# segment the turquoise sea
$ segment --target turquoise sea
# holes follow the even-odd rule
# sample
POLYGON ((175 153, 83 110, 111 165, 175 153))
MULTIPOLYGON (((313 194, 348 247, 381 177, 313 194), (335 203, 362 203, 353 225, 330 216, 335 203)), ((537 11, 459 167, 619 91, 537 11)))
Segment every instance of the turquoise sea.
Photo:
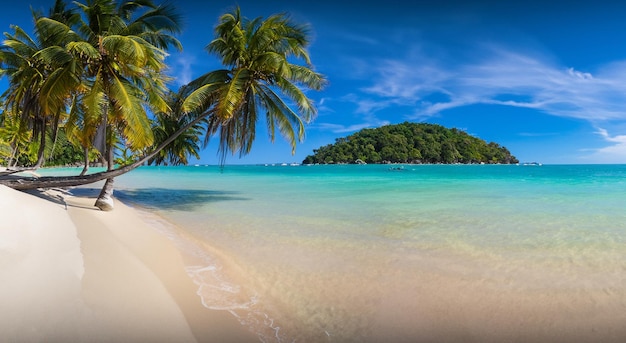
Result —
POLYGON ((199 293, 208 308, 230 311, 265 342, 424 341, 575 341, 582 338, 620 341, 625 338, 626 308, 626 165, 404 165, 399 171, 387 165, 237 166, 142 167, 117 179, 116 196, 125 202, 148 211, 155 227, 160 227, 190 255, 188 272, 199 285, 199 293))

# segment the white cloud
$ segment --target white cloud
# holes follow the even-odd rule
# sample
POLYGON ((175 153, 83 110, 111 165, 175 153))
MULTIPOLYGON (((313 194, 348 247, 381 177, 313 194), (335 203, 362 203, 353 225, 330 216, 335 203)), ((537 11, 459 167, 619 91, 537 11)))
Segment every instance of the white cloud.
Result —
POLYGON ((539 109, 550 115, 598 121, 616 119, 626 119, 626 63, 617 63, 609 66, 594 75, 587 71, 580 71, 570 67, 557 66, 543 58, 524 54, 499 48, 489 47, 484 53, 484 57, 478 62, 470 62, 454 66, 442 66, 435 60, 417 56, 409 60, 388 60, 370 63, 377 66, 370 71, 373 75, 373 85, 362 89, 362 98, 354 99, 361 112, 374 112, 397 104, 413 106, 417 108, 413 118, 423 118, 451 108, 475 104, 491 104, 539 109), (434 94, 447 94, 447 99, 435 101, 425 101, 434 94))
POLYGON ((388 121, 378 121, 376 122, 368 122, 350 125, 348 126, 338 124, 328 123, 320 123, 313 125, 317 128, 323 130, 330 131, 334 133, 347 133, 354 132, 358 131, 362 129, 381 126, 390 124, 388 121))
POLYGON ((343 32, 335 32, 335 35, 351 42, 352 43, 363 43, 369 45, 378 45, 379 41, 367 35, 361 35, 355 34, 352 32, 345 31, 343 32))
POLYGON ((626 135, 619 135, 611 136, 607 130, 603 128, 598 128, 596 132, 599 135, 607 142, 612 143, 609 145, 599 149, 589 150, 593 153, 583 157, 584 160, 591 161, 595 163, 626 163, 626 135))
POLYGON ((381 97, 388 98, 393 98, 402 103, 410 103, 420 98, 420 96, 438 92, 444 93, 448 93, 445 87, 441 87, 447 82, 445 81, 454 78, 454 74, 435 64, 424 59, 420 61, 413 61, 409 63, 397 61, 383 61, 375 71, 381 76, 373 86, 362 89, 365 93, 374 94, 381 97))
POLYGON ((603 137, 606 141, 621 144, 626 144, 626 135, 624 135, 610 136, 607 130, 602 128, 598 128, 598 130, 596 133, 603 137))
POLYGON ((180 86, 187 84, 192 80, 192 66, 195 62, 195 57, 187 55, 180 54, 176 59, 174 64, 175 82, 180 86))
POLYGON ((572 68, 569 68, 568 71, 569 74, 575 77, 582 79, 591 79, 594 77, 589 73, 585 73, 577 71, 572 68))
MULTIPOLYGON (((479 58, 455 64, 427 56, 428 50, 413 49, 409 57, 401 56, 393 59, 375 60, 362 59, 361 64, 368 66, 367 73, 371 84, 340 100, 356 104, 356 113, 369 117, 368 123, 376 124, 375 116, 384 110, 400 106, 415 108, 406 118, 421 121, 450 109, 477 104, 486 104, 535 109, 549 115, 586 120, 595 127, 602 126, 615 131, 619 131, 613 124, 626 122, 626 60, 612 63, 590 70, 581 70, 565 65, 560 65, 549 57, 521 52, 496 46, 489 46, 482 49, 479 58)), ((611 135, 604 129, 598 129, 597 133, 603 137, 607 146, 599 149, 588 149, 580 153, 581 161, 596 163, 626 163, 626 135, 611 135)), ((326 126, 336 132, 347 132, 356 128, 326 126)))

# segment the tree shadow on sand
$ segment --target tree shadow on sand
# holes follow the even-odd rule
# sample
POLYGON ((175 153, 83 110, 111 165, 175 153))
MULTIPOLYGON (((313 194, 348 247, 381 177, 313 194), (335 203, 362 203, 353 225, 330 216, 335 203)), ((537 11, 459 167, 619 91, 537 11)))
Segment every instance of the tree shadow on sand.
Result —
MULTIPOLYGON (((232 201, 237 201, 250 200, 247 198, 239 196, 237 192, 202 190, 178 189, 153 188, 139 188, 141 189, 115 190, 114 196, 125 203, 133 203, 143 207, 150 208, 168 210, 191 210, 195 208, 211 202, 232 201)), ((72 194, 80 196, 90 196, 97 195, 98 190, 86 188, 78 188, 72 190, 72 194)))

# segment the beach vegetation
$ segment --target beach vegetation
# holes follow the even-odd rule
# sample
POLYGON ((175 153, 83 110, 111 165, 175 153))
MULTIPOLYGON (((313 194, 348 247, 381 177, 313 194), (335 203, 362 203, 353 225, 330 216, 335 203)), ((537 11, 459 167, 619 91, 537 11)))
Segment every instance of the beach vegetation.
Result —
POLYGON ((27 130, 26 126, 20 119, 20 118, 9 110, 7 110, 2 113, 2 125, 0 128, 0 139, 5 147, 4 150, 7 150, 6 145, 10 151, 8 155, 4 154, 3 164, 10 167, 17 166, 22 155, 27 153, 29 145, 31 142, 31 131, 27 130))
POLYGON ((274 141, 277 130, 285 137, 295 151, 296 143, 304 138, 304 124, 309 122, 317 112, 311 100, 307 97, 302 88, 317 90, 321 89, 325 83, 324 77, 312 69, 311 61, 306 48, 309 44, 307 27, 293 23, 288 16, 281 14, 271 16, 264 20, 260 18, 250 20, 242 16, 239 7, 232 12, 222 15, 215 29, 216 36, 206 48, 208 52, 217 56, 225 68, 202 75, 188 85, 189 92, 182 105, 182 111, 191 112, 209 113, 205 140, 214 135, 219 135, 219 149, 223 157, 226 152, 238 153, 242 155, 248 154, 255 138, 256 128, 260 115, 264 114, 270 140, 274 141), (293 63, 294 59, 304 61, 303 65, 293 63), (285 99, 294 104, 295 111, 285 99))
POLYGON ((336 139, 335 143, 315 149, 313 154, 306 157, 302 163, 311 164, 354 163, 358 160, 368 163, 435 163, 452 164, 456 163, 467 164, 474 163, 497 164, 510 164, 520 162, 503 146, 494 142, 488 143, 463 131, 454 128, 450 129, 434 124, 405 122, 400 124, 388 125, 373 129, 364 129, 349 136, 336 139))
MULTIPOLYGON (((202 147, 203 122, 197 122, 177 136, 172 142, 168 144, 153 157, 148 160, 148 165, 187 165, 191 156, 200 159, 199 153, 202 147)), ((157 112, 152 123, 152 129, 156 145, 159 145, 171 137, 178 131, 187 126, 193 117, 185 115, 176 115, 180 112, 181 98, 178 93, 170 92, 167 97, 169 106, 168 112, 157 112)))
MULTIPOLYGON (((6 113, 19 113, 20 133, 27 127, 31 135, 29 142, 35 137, 39 138, 36 167, 42 166, 45 153, 48 133, 54 142, 79 146, 85 167, 79 176, 0 178, 0 183, 18 189, 69 187, 107 180, 95 205, 104 210, 112 209, 113 178, 148 163, 163 164, 185 164, 188 156, 197 156, 201 143, 204 147, 213 137, 218 136, 221 164, 228 153, 244 155, 250 152, 259 119, 264 117, 272 142, 278 130, 294 148, 304 138, 304 125, 317 114, 314 105, 304 92, 308 89, 320 90, 325 83, 325 78, 313 70, 308 51, 308 27, 294 23, 285 13, 251 20, 243 16, 239 8, 221 16, 206 50, 222 62, 223 69, 208 72, 182 87, 173 98, 167 86, 172 79, 165 74, 167 50, 183 48, 175 36, 180 30, 180 17, 172 5, 157 5, 151 1, 86 0, 69 7, 61 0, 57 0, 48 16, 35 13, 35 39, 15 25, 0 49, 0 73, 9 79, 9 88, 3 95, 6 113), (90 174, 85 173, 96 149, 107 171, 90 174), (63 140, 56 139, 59 130, 65 131, 63 140)), ((17 151, 22 151, 21 147, 4 138, 17 151)))
MULTIPOLYGON (((12 116, 14 120, 19 120, 20 131, 30 130, 32 140, 37 140, 37 144, 29 144, 27 147, 31 156, 33 147, 37 148, 34 167, 41 167, 44 162, 44 154, 47 148, 47 133, 50 132, 54 140, 64 113, 69 92, 78 85, 78 79, 73 75, 74 67, 70 54, 59 47, 67 41, 67 32, 59 31, 46 24, 48 19, 65 25, 75 22, 76 18, 62 0, 57 0, 47 16, 37 12, 32 13, 35 24, 34 35, 30 35, 23 29, 12 24, 13 33, 5 33, 5 39, 0 50, 1 74, 9 79, 9 86, 3 95, 5 115, 12 116)), ((32 164, 30 155, 24 162, 32 164)))

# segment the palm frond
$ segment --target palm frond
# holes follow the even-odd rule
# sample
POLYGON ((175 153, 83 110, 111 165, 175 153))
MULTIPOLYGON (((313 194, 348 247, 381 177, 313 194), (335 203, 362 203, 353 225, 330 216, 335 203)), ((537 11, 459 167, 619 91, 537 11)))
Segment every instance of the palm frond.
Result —
POLYGON ((99 60, 103 56, 101 56, 99 51, 92 45, 88 42, 80 41, 71 41, 66 46, 67 51, 75 55, 88 62, 89 61, 99 60))
POLYGON ((284 137, 285 137, 292 147, 292 152, 295 152, 296 143, 304 138, 304 124, 299 116, 270 88, 264 85, 260 85, 258 88, 258 94, 261 102, 267 110, 267 119, 268 125, 272 125, 269 133, 272 140, 274 139, 274 124, 278 125, 279 130, 284 137))
POLYGON ((37 49, 38 45, 22 28, 16 25, 11 25, 10 27, 14 30, 15 34, 11 37, 15 40, 23 43, 32 49, 37 49))
POLYGON ((35 30, 40 42, 43 46, 64 45, 69 41, 73 41, 80 38, 72 31, 70 27, 63 23, 49 18, 44 17, 37 20, 35 26, 35 30))
POLYGON ((316 114, 316 109, 311 99, 308 98, 301 89, 294 84, 283 78, 279 78, 276 83, 283 94, 287 95, 296 105, 299 111, 302 115, 304 120, 308 123, 313 119, 316 114))
POLYGON ((157 47, 164 49, 172 47, 179 51, 182 51, 182 43, 175 37, 171 35, 165 34, 159 31, 155 32, 142 32, 137 34, 137 36, 145 40, 151 44, 157 47))
POLYGON ((96 118, 103 118, 106 114, 104 110, 106 103, 106 98, 104 86, 104 82, 102 78, 102 73, 97 73, 95 78, 90 87, 87 93, 83 96, 82 103, 86 116, 96 118))
POLYGON ((56 114, 65 109, 67 100, 72 92, 78 85, 80 81, 72 68, 68 67, 64 68, 58 68, 48 76, 41 89, 41 95, 40 99, 42 108, 45 113, 51 113, 56 114))
POLYGON ((214 103, 218 96, 219 90, 226 84, 231 83, 230 71, 226 70, 218 70, 206 74, 192 81, 181 89, 181 96, 185 99, 182 103, 182 111, 186 113, 201 113, 209 109, 214 103))
POLYGON ((59 46, 51 46, 40 50, 33 55, 33 59, 40 59, 41 63, 49 65, 50 68, 55 69, 60 66, 64 66, 68 64, 73 61, 72 55, 68 54, 66 50, 59 46))
POLYGON ((125 36, 117 35, 111 35, 103 38, 101 43, 108 53, 114 56, 118 63, 126 64, 127 63, 132 65, 143 66, 147 60, 147 56, 145 47, 134 39, 125 36))
POLYGON ((119 118, 123 118, 123 129, 124 135, 130 145, 134 149, 140 149, 152 145, 153 141, 153 137, 148 117, 142 105, 142 101, 143 95, 140 90, 133 86, 133 84, 119 77, 112 77, 111 80, 109 99, 114 105, 112 109, 119 118))
POLYGON ((242 105, 243 101, 243 96, 246 92, 247 85, 250 83, 250 71, 244 68, 235 70, 232 78, 229 83, 223 85, 220 89, 218 95, 219 99, 216 104, 215 114, 223 120, 232 118, 242 105))
MULTIPOLYGON (((180 33, 182 28, 182 16, 180 15, 172 4, 165 4, 153 7, 150 11, 147 11, 138 17, 132 24, 138 23, 143 25, 142 31, 163 31, 171 33, 180 33)), ((134 34, 141 33, 141 31, 139 31, 134 34)))

